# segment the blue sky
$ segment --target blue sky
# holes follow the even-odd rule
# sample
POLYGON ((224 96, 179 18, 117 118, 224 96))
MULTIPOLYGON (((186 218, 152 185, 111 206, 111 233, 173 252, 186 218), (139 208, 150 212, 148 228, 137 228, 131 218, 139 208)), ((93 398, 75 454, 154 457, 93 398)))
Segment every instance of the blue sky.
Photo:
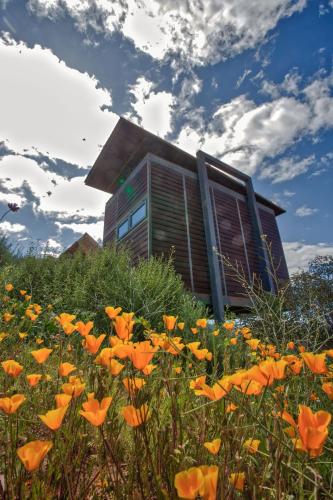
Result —
POLYGON ((102 237, 104 205, 109 195, 84 186, 84 178, 121 114, 194 154, 199 148, 252 175, 256 190, 285 208, 288 212, 279 218, 279 226, 290 270, 294 271, 316 255, 333 253, 333 0, 187 0, 112 0, 78 1, 68 0, 0 0, 0 210, 4 211, 8 201, 19 203, 21 210, 0 223, 0 227, 18 247, 47 246, 51 252, 58 253, 87 231, 96 238, 102 237))

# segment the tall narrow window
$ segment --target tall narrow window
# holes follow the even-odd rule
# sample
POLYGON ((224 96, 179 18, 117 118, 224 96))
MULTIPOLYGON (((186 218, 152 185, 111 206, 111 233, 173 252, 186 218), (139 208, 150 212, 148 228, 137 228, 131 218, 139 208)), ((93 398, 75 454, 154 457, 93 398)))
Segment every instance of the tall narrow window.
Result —
POLYGON ((121 223, 118 227, 117 231, 117 235, 118 239, 120 239, 124 236, 126 235, 129 230, 129 220, 127 219, 121 223))
POLYGON ((141 222, 146 216, 146 201, 144 201, 131 215, 131 228, 135 226, 141 222))

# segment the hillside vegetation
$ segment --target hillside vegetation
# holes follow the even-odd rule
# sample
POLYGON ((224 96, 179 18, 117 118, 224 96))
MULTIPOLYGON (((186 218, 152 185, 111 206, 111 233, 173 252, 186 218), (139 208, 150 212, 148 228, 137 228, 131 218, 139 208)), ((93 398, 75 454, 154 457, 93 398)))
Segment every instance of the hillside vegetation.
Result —
POLYGON ((29 256, 1 267, 0 302, 0 497, 11 499, 95 498, 100 499, 218 499, 251 498, 256 499, 333 498, 332 468, 333 350, 330 344, 330 326, 326 319, 330 296, 321 304, 312 296, 312 305, 317 307, 316 319, 305 307, 297 314, 298 303, 289 284, 275 297, 253 288, 248 289, 253 305, 252 314, 218 324, 208 321, 206 308, 186 294, 170 263, 155 259, 132 267, 128 254, 108 249, 93 256, 55 259, 29 256))

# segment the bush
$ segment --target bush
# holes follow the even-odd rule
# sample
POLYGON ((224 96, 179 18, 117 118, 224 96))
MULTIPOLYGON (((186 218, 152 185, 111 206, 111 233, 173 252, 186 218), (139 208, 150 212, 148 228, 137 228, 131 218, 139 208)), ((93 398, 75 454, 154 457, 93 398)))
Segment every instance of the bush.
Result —
POLYGON ((79 253, 69 256, 64 255, 59 258, 48 256, 41 257, 32 255, 20 258, 14 264, 3 267, 0 271, 0 286, 10 280, 17 288, 26 289, 42 307, 52 302, 56 311, 70 311, 80 315, 82 319, 88 318, 94 320, 97 327, 103 330, 108 326, 105 315, 101 314, 107 305, 118 306, 134 312, 136 316, 143 316, 154 328, 160 326, 162 313, 177 314, 184 321, 191 323, 206 314, 205 306, 193 298, 185 290, 180 276, 175 273, 171 259, 166 261, 160 258, 139 261, 135 266, 132 264, 130 252, 123 248, 117 251, 114 246, 86 255, 79 253))

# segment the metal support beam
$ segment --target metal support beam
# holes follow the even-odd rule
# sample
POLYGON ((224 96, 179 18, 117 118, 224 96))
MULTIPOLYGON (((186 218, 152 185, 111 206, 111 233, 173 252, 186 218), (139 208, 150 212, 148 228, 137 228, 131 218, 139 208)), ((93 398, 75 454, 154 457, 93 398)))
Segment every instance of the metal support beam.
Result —
POLYGON ((260 272, 261 281, 265 290, 275 293, 274 281, 271 274, 271 269, 267 245, 263 236, 263 232, 256 199, 251 177, 202 151, 197 151, 197 166, 200 189, 208 256, 208 260, 214 312, 218 320, 224 319, 224 305, 221 276, 218 259, 215 251, 217 239, 213 219, 212 205, 210 194, 207 169, 207 165, 215 168, 221 172, 239 180, 245 188, 247 204, 249 209, 252 229, 259 260, 260 272))
POLYGON ((273 293, 275 293, 275 288, 273 279, 270 270, 270 261, 266 243, 263 236, 263 232, 255 195, 251 178, 249 178, 245 184, 247 202, 250 213, 254 237, 258 255, 260 270, 261 279, 264 289, 273 293))
POLYGON ((213 216, 211 199, 210 194, 207 169, 205 154, 199 150, 197 153, 197 160, 198 178, 199 182, 204 226, 207 249, 211 290, 212 302, 215 318, 216 316, 217 321, 223 321, 224 317, 224 304, 223 297, 221 276, 218 258, 216 251, 217 245, 213 216))

